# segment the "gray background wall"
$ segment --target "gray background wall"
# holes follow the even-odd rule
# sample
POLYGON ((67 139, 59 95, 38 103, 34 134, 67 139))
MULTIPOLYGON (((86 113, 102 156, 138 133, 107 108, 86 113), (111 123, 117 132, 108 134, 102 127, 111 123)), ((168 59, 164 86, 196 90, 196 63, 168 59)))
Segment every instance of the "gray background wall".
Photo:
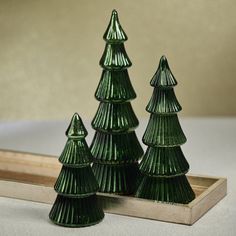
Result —
POLYGON ((179 83, 176 89, 177 96, 183 107, 181 114, 187 116, 236 115, 236 43, 236 2, 232 0, 171 0, 162 1, 158 0, 143 1, 125 0, 117 1, 103 0, 97 1, 75 0, 0 0, 0 119, 62 119, 70 117, 74 111, 78 111, 83 118, 92 119, 99 103, 93 97, 102 71, 98 64, 105 45, 102 37, 109 21, 110 15, 113 8, 118 10, 121 23, 129 38, 125 46, 133 64, 129 71, 132 82, 138 96, 132 103, 136 113, 139 117, 148 116, 144 109, 152 93, 149 82, 156 69, 161 55, 165 54, 169 60, 171 68, 179 83))

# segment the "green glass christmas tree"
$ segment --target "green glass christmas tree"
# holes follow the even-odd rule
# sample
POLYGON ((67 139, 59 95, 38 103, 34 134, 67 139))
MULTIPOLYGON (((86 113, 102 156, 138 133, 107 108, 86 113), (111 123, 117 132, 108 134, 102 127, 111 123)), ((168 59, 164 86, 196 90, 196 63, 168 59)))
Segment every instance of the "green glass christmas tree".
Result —
POLYGON ((125 50, 124 43, 127 39, 127 37, 119 22, 117 11, 113 10, 109 24, 103 37, 106 42, 106 46, 104 52, 100 61, 100 65, 103 69, 101 77, 95 96, 100 103, 99 107, 92 122, 92 126, 96 131, 90 148, 94 158, 94 162, 92 167, 99 184, 99 191, 102 192, 120 194, 130 194, 135 192, 137 177, 139 172, 138 167, 138 161, 144 153, 137 138, 134 130, 138 125, 138 120, 135 115, 130 102, 136 95, 131 83, 127 69, 132 65, 125 50))
POLYGON ((92 157, 91 153, 85 139, 87 132, 83 124, 81 119, 77 113, 75 113, 66 132, 68 139, 63 151, 59 159, 59 160, 63 165, 58 178, 55 184, 54 188, 58 195, 50 212, 49 217, 54 223, 62 226, 73 227, 80 227, 89 226, 99 222, 104 218, 104 214, 102 209, 97 201, 96 193, 98 189, 98 184, 92 170, 90 165, 92 157))
POLYGON ((159 201, 181 203, 187 203, 191 201, 196 197, 185 175, 189 169, 189 165, 185 158, 180 146, 186 142, 186 138, 181 128, 178 118, 177 113, 182 109, 175 95, 173 87, 177 85, 177 82, 170 69, 166 58, 163 55, 160 60, 159 66, 150 83, 154 88, 153 94, 146 108, 146 109, 151 115, 145 132, 143 138, 143 143, 147 145, 148 147, 140 164, 139 168, 143 175, 141 182, 136 192, 136 196, 142 198, 151 199, 159 201))

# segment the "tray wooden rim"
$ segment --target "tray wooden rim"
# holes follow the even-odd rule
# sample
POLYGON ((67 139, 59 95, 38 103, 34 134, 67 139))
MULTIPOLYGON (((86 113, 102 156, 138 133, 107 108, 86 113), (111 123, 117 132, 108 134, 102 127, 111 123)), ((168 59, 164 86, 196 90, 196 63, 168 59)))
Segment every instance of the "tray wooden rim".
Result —
MULTIPOLYGON (((110 213, 137 217, 157 220, 182 224, 191 225, 194 223, 227 194, 227 179, 223 177, 217 177, 202 175, 196 175, 192 174, 187 176, 190 180, 198 182, 207 181, 207 187, 199 187, 201 194, 188 204, 172 204, 137 198, 130 196, 124 196, 100 193, 98 193, 98 198, 103 202, 105 212, 110 213), (154 212, 153 208, 160 213, 154 212)), ((61 167, 60 164, 54 156, 45 155, 7 150, 0 150, 0 196, 11 197, 26 200, 48 203, 52 203, 54 201, 56 194, 51 185, 30 183, 26 181, 21 181, 18 179, 13 180, 13 179, 2 178, 1 172, 6 172, 11 175, 15 173, 40 177, 51 178, 56 178, 61 167), (33 194, 34 191, 45 195, 47 198, 42 198, 33 194), (14 194, 16 187, 22 191, 14 194), (26 194, 28 190, 28 195, 26 194)))

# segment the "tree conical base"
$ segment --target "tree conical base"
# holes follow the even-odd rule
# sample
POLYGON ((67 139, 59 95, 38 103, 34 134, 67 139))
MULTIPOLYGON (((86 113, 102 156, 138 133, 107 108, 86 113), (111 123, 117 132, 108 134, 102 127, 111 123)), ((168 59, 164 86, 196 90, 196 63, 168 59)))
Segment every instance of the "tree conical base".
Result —
POLYGON ((112 165, 106 164, 94 163, 92 167, 95 176, 98 182, 99 186, 99 192, 111 193, 116 194, 127 195, 131 194, 135 192, 137 188, 137 180, 140 175, 140 173, 138 167, 138 163, 131 164, 127 165, 112 165))
POLYGON ((177 177, 171 178, 146 177, 148 176, 143 177, 135 196, 141 198, 150 199, 164 202, 175 203, 179 203, 186 204, 192 201, 195 197, 195 195, 185 175, 177 177))
POLYGON ((104 214, 101 208, 98 203, 96 195, 93 195, 86 198, 69 198, 62 196, 58 195, 54 204, 50 212, 49 217, 52 222, 58 225, 68 227, 83 227, 93 225, 98 223, 104 218, 104 214))

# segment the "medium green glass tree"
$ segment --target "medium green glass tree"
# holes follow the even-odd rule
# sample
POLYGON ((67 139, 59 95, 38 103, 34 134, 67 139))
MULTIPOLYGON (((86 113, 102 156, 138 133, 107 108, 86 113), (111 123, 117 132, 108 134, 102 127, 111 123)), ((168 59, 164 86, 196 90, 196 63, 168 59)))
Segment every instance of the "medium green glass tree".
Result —
POLYGON ((99 222, 104 218, 104 214, 102 209, 97 201, 96 193, 99 187, 90 165, 92 158, 91 153, 85 139, 87 132, 79 115, 75 113, 66 132, 68 139, 60 158, 59 156, 59 160, 63 165, 60 174, 55 184, 54 188, 58 195, 50 212, 49 217, 54 223, 62 226, 73 227, 82 227, 92 225, 99 222))
POLYGON ((180 146, 186 142, 186 138, 181 128, 177 114, 182 109, 175 95, 173 87, 177 85, 177 82, 170 69, 166 58, 163 55, 160 60, 159 66, 150 83, 154 88, 152 96, 146 108, 147 112, 151 113, 149 121, 143 137, 143 143, 147 145, 148 147, 140 164, 139 168, 143 176, 136 193, 136 197, 151 199, 159 201, 181 203, 187 203, 191 201, 196 197, 185 175, 189 169, 189 164, 185 158, 180 146))
POLYGON ((91 151, 94 158, 92 167, 99 184, 99 191, 108 193, 123 194, 125 195, 134 193, 139 172, 138 167, 138 160, 143 156, 143 151, 137 138, 134 130, 138 125, 138 120, 135 115, 130 102, 137 97, 131 83, 127 69, 132 65, 125 50, 124 43, 127 39, 127 36, 120 25, 117 12, 113 10, 109 24, 103 37, 106 42, 106 46, 100 61, 100 65, 103 69, 101 77, 95 96, 100 103, 99 107, 92 122, 92 127, 96 130, 95 135, 91 144, 91 151))

